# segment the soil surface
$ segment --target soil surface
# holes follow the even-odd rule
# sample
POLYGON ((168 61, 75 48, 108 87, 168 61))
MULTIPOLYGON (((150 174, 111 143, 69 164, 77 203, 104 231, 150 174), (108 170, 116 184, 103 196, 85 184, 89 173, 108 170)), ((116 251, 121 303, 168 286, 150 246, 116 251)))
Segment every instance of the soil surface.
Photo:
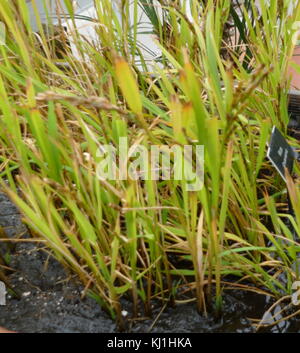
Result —
MULTIPOLYGON (((66 272, 62 266, 47 253, 46 249, 42 249, 41 245, 21 242, 10 249, 10 257, 9 266, 14 270, 7 276, 13 289, 19 294, 19 299, 8 293, 7 297, 6 306, 0 306, 0 325, 10 330, 26 333, 108 333, 117 332, 116 325, 94 300, 89 298, 81 299, 82 287, 66 272)), ((247 293, 234 290, 224 295, 224 315, 218 320, 211 316, 206 318, 198 314, 194 303, 178 305, 174 308, 167 308, 161 313, 161 307, 154 308, 152 319, 140 318, 134 321, 129 319, 130 305, 124 301, 124 316, 126 316, 128 332, 179 333, 234 332, 256 332, 248 318, 260 319, 271 304, 269 298, 252 293, 247 293)), ((22 236, 23 239, 28 237, 27 231, 16 208, 4 195, 0 193, 0 225, 9 237, 22 236)), ((270 332, 300 332, 300 318, 266 329, 270 332)), ((7 259, 7 243, 0 243, 0 254, 7 259)))

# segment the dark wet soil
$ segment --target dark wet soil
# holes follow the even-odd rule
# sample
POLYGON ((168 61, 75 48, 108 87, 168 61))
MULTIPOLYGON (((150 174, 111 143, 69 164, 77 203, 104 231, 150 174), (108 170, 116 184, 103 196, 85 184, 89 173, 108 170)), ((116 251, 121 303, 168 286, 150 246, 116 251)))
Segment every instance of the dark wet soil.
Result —
MULTIPOLYGON (((81 286, 40 245, 29 243, 18 243, 11 251, 9 266, 14 270, 9 276, 11 287, 19 293, 19 298, 8 294, 6 306, 0 306, 0 326, 19 332, 52 333, 70 332, 75 333, 105 333, 118 332, 115 324, 93 299, 87 298, 81 299, 81 286)), ((128 310, 123 312, 127 322, 127 331, 136 332, 173 333, 238 332, 255 332, 249 318, 255 318, 260 319, 270 305, 269 299, 260 295, 234 290, 224 295, 224 315, 218 320, 211 316, 206 318, 198 314, 194 303, 178 305, 174 308, 167 308, 158 316, 161 308, 157 307, 154 311, 153 318, 149 319, 140 318, 134 322, 129 319, 129 308, 128 303, 124 303, 128 310)), ((19 215, 16 209, 4 195, 0 193, 0 227, 4 228, 8 237, 13 237, 23 234, 26 239, 26 228, 22 223, 19 215)), ((267 329, 272 332, 300 332, 300 318, 267 329)), ((5 255, 7 245, 0 243, 0 254, 5 255)))

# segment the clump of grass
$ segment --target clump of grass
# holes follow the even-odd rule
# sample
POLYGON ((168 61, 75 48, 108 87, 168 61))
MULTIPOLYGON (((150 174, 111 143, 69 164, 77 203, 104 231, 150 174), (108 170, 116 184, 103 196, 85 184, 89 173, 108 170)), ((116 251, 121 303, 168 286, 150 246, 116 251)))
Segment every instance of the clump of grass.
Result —
MULTIPOLYGON (((67 45, 61 53, 63 66, 50 47, 54 42, 47 37, 40 22, 38 36, 31 31, 27 10, 22 1, 0 1, 0 17, 8 28, 7 44, 0 48, 0 133, 1 157, 0 176, 10 184, 3 187, 22 212, 32 232, 44 238, 56 257, 78 275, 88 292, 122 324, 121 297, 131 295, 133 303, 133 315, 137 314, 142 303, 147 314, 151 314, 151 302, 156 299, 166 303, 180 302, 180 291, 189 289, 200 312, 206 312, 213 302, 217 310, 222 309, 222 295, 228 276, 238 279, 229 286, 266 292, 277 297, 290 292, 292 281, 299 276, 292 265, 300 249, 284 219, 288 218, 299 233, 297 213, 295 221, 291 216, 277 212, 276 205, 282 202, 282 183, 265 159, 266 145, 273 124, 285 132, 288 124, 287 105, 288 80, 286 74, 293 46, 291 38, 293 24, 300 17, 300 5, 296 1, 292 15, 288 14, 288 2, 260 1, 260 12, 252 0, 239 6, 240 12, 228 1, 192 1, 191 17, 187 9, 188 1, 161 1, 162 15, 153 1, 134 1, 135 16, 130 18, 129 1, 122 2, 122 20, 118 19, 110 0, 95 1, 97 38, 92 42, 82 37, 77 29, 72 1, 64 0, 68 16, 61 14, 61 22, 68 17, 72 45, 76 47, 77 56, 67 45), (118 147, 119 137, 127 137, 130 145, 168 145, 201 144, 205 146, 205 172, 204 187, 199 191, 187 191, 186 181, 150 180, 98 180, 97 171, 99 146, 106 144, 118 147), (163 56, 152 65, 144 59, 137 40, 139 31, 138 6, 144 9, 152 23, 163 56), (228 24, 233 21, 239 33, 232 44, 228 39, 228 24), (137 55, 142 65, 136 65, 137 55)), ((298 196, 290 180, 289 191, 296 208, 298 196)))

